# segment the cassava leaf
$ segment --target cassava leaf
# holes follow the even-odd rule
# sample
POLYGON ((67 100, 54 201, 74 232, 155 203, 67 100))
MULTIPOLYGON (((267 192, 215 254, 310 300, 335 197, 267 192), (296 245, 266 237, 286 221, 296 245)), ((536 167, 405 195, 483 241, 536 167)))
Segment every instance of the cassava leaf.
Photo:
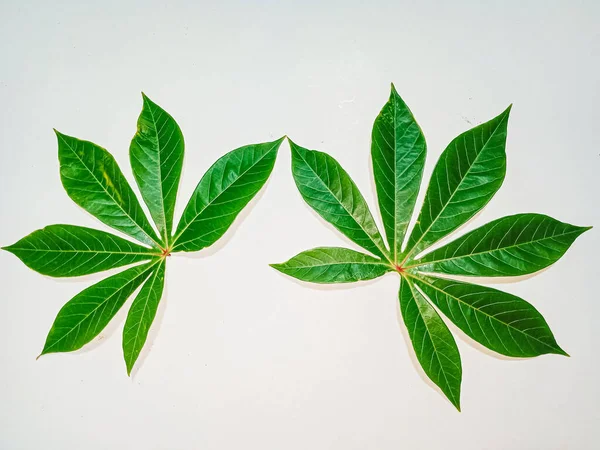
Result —
POLYGON ((104 223, 137 239, 141 242, 153 246, 160 246, 161 242, 157 240, 155 234, 129 184, 123 175, 113 156, 103 148, 90 142, 77 139, 56 131, 58 142, 61 180, 66 192, 73 201, 96 217, 104 223))
POLYGON ((348 249, 342 248, 322 247, 303 252, 295 256, 285 263, 277 264, 271 264, 272 267, 285 274, 303 281, 318 283, 339 283, 352 282, 376 278, 392 270, 389 264, 377 258, 348 249))
POLYGON ((460 135, 451 142, 441 156, 433 171, 422 209, 409 239, 407 248, 413 256, 447 235, 462 225, 486 205, 500 187, 504 179, 506 168, 505 145, 508 119, 511 106, 495 118, 460 135))
POLYGON ((390 98, 376 119, 373 127, 371 151, 378 201, 386 235, 393 257, 393 262, 398 263, 402 250, 403 239, 413 212, 421 181, 426 155, 426 145, 424 136, 411 111, 401 98, 392 83, 390 98))
POLYGON ((376 277, 388 271, 396 271, 401 277, 400 300, 401 312, 418 359, 425 372, 458 409, 460 404, 461 364, 455 341, 430 301, 468 335, 490 349, 507 356, 530 357, 550 353, 567 355, 558 345, 544 318, 531 304, 513 295, 482 286, 436 278, 436 274, 479 276, 513 276, 533 273, 554 263, 587 228, 570 225, 540 214, 519 214, 502 218, 474 230, 436 250, 427 252, 428 248, 457 229, 484 207, 501 185, 505 174, 505 147, 509 108, 495 118, 460 135, 450 143, 435 166, 421 210, 410 235, 406 236, 407 226, 412 217, 423 169, 426 150, 425 139, 413 115, 392 85, 392 93, 373 125, 371 153, 379 206, 390 251, 386 250, 374 221, 360 193, 346 173, 332 157, 324 153, 307 150, 291 142, 293 173, 298 188, 306 202, 324 218, 352 240, 381 258, 374 267, 372 257, 344 249, 319 248, 302 252, 285 263, 272 265, 275 269, 301 280, 319 283, 339 283, 376 277))
POLYGON ((169 243, 171 236, 174 208, 183 163, 184 149, 184 141, 182 133, 178 125, 170 115, 142 93, 143 99, 143 108, 138 120, 137 131, 130 145, 130 159, 133 173, 143 198, 158 229, 164 243, 169 243))
POLYGON ((88 343, 100 333, 123 305, 127 299, 148 276, 154 264, 150 263, 133 267, 103 280, 82 291, 67 303, 63 307, 59 312, 52 326, 41 354, 60 352, 67 352, 76 350, 88 343))
POLYGON ((506 356, 521 357, 531 357, 549 353, 567 355, 558 345, 547 323, 538 311, 530 304, 516 296, 490 288, 451 280, 427 277, 419 277, 416 283, 439 309, 470 337, 490 349, 506 356))
POLYGON ((277 154, 278 149, 284 138, 277 141, 245 146, 229 152, 219 159, 205 174, 200 181, 184 211, 173 240, 173 251, 198 251, 213 244, 224 234, 244 207, 258 192, 267 180, 273 168, 277 154))
POLYGON ((388 252, 369 209, 362 195, 352 180, 335 159, 325 153, 313 150, 309 150, 299 146, 290 140, 290 144, 292 151, 292 169, 294 180, 304 200, 322 217, 334 226, 351 240, 365 249, 382 258, 387 258, 388 252))
POLYGON ((129 375, 140 353, 145 342, 151 325, 155 317, 162 294, 164 285, 165 269, 165 263, 164 258, 160 263, 156 265, 151 274, 134 300, 129 311, 123 332, 123 349, 128 375, 129 375))
POLYGON ((35 231, 14 244, 3 249, 15 254, 28 267, 42 274, 55 277, 72 277, 90 274, 138 262, 146 261, 161 254, 156 251, 133 243, 114 235, 98 230, 83 227, 68 225, 51 225, 42 229, 35 231))
POLYGON ((518 214, 495 220, 428 254, 419 260, 417 266, 420 271, 475 276, 515 276, 529 274, 545 268, 557 261, 567 250, 578 236, 590 228, 570 225, 541 214, 518 214))
POLYGON ((246 146, 224 155, 210 168, 200 182, 181 219, 176 246, 172 235, 173 215, 184 152, 183 136, 176 122, 167 112, 144 95, 143 108, 138 120, 137 131, 130 145, 130 161, 137 184, 159 232, 157 236, 114 158, 104 149, 90 142, 80 140, 57 132, 61 179, 68 195, 78 204, 108 225, 131 236, 147 246, 141 245, 102 231, 70 225, 52 225, 36 231, 4 249, 16 255, 29 267, 43 274, 57 277, 80 276, 135 263, 141 263, 92 285, 75 296, 60 310, 48 335, 42 354, 73 351, 82 347, 100 333, 135 290, 143 285, 133 302, 123 330, 123 353, 129 375, 146 341, 163 292, 166 258, 173 252, 198 250, 216 241, 232 223, 236 216, 265 183, 272 170, 282 138, 275 142, 246 146))
POLYGON ((460 410, 460 394, 462 375, 462 367, 459 352, 453 337, 448 328, 435 310, 423 296, 417 291, 409 278, 402 278, 399 297, 401 312, 417 358, 427 376, 437 385, 457 409, 460 410))

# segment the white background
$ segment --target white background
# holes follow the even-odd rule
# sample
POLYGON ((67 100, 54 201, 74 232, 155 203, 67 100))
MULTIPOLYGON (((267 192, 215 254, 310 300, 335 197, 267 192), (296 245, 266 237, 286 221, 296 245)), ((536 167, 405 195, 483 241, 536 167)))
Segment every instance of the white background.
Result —
POLYGON ((413 357, 398 312, 396 275, 351 286, 321 288, 294 281, 267 267, 305 249, 325 245, 354 247, 306 206, 292 182, 288 145, 283 143, 271 180, 218 244, 197 254, 172 256, 168 262, 167 288, 146 349, 131 379, 127 377, 121 351, 121 332, 126 306, 95 343, 73 354, 49 355, 35 361, 59 307, 79 291, 104 277, 104 273, 71 280, 55 280, 32 272, 6 251, 0 253, 3 295, 0 304, 0 448, 5 449, 377 449, 600 449, 598 361, 600 299, 598 293, 600 158, 599 34, 600 4, 596 1, 439 2, 242 2, 110 1, 34 2, 0 1, 0 242, 4 246, 49 223, 69 223, 108 229, 68 199, 60 184, 54 128, 108 147, 132 182, 127 150, 141 106, 141 89, 176 117, 186 137, 186 153, 177 211, 177 217, 202 174, 222 153, 245 144, 266 141, 288 134, 301 145, 330 152, 352 176, 375 212, 376 199, 370 166, 370 127, 394 83, 424 129, 428 145, 427 179, 441 151, 455 135, 498 114, 513 102, 507 146, 508 171, 504 185, 486 209, 461 232, 503 215, 539 211, 576 225, 594 225, 554 267, 519 283, 502 283, 501 288, 528 299, 543 313, 569 358, 551 355, 528 360, 511 360, 490 355, 457 331, 464 372, 461 414, 425 380, 413 357))

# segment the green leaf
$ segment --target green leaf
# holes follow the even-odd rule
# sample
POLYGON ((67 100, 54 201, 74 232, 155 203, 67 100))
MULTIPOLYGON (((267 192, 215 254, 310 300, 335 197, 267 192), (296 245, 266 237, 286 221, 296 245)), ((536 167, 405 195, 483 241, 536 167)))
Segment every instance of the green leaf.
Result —
POLYGON ((392 270, 390 265, 377 258, 348 249, 342 248, 322 247, 302 252, 284 263, 278 264, 271 264, 272 267, 285 274, 303 281, 318 283, 343 283, 374 279, 392 270))
POLYGON ((355 243, 378 256, 387 259, 388 252, 369 209, 362 195, 350 177, 334 158, 325 153, 306 149, 289 140, 292 151, 292 168, 294 180, 304 200, 322 217, 355 243))
POLYGON ((138 357, 147 338, 148 333, 156 314, 163 290, 165 274, 165 260, 163 259, 161 263, 157 265, 134 300, 128 314, 123 331, 123 349, 128 375, 130 375, 132 369, 138 357))
POLYGON ((386 236, 393 255, 394 262, 398 263, 404 237, 413 212, 421 181, 426 155, 426 144, 424 136, 411 111, 401 98, 392 84, 390 97, 375 121, 372 133, 371 155, 379 205, 383 221, 386 236))
POLYGON ((137 239, 141 242, 150 245, 160 247, 160 243, 156 240, 154 232, 132 190, 112 155, 98 145, 56 132, 58 140, 61 181, 67 193, 72 200, 104 223, 137 239))
POLYGON ((133 173, 143 198, 164 242, 168 243, 171 237, 174 209, 183 162, 184 150, 184 141, 182 133, 176 121, 165 111, 142 93, 143 99, 143 108, 138 120, 137 131, 130 145, 130 159, 133 173))
POLYGON ((408 278, 402 277, 399 297, 401 312, 418 361, 426 374, 442 391, 456 408, 460 411, 460 394, 462 375, 462 367, 459 352, 455 342, 449 330, 439 315, 431 305, 415 288, 408 278))
POLYGON ((83 227, 68 225, 51 225, 42 229, 35 231, 14 244, 3 249, 15 254, 22 262, 30 268, 42 274, 55 277, 72 277, 90 274, 138 262, 145 261, 157 256, 156 251, 133 243, 111 234, 97 230, 83 227))
POLYGON ((518 214, 495 220, 428 254, 421 259, 416 266, 421 271, 473 276, 515 276, 529 274, 540 270, 556 262, 567 250, 578 236, 590 228, 570 225, 541 214, 518 214))
POLYGON ((41 354, 75 351, 88 343, 100 333, 114 316, 127 299, 142 283, 148 276, 153 263, 133 267, 103 280, 82 291, 67 303, 63 307, 59 312, 52 326, 41 354))
POLYGON ((409 240, 407 248, 409 255, 414 255, 441 239, 465 223, 486 205, 501 185, 504 179, 506 168, 506 159, 505 148, 508 118, 511 106, 497 117, 460 135, 452 141, 443 153, 434 169, 421 211, 409 240))
POLYGON ((232 151, 217 160, 201 179, 184 211, 173 240, 173 251, 196 251, 212 245, 225 233, 237 216, 251 199, 255 196, 267 180, 273 168, 277 154, 278 149, 284 138, 277 141, 245 146, 232 151))
POLYGON ((503 355, 515 357, 531 357, 550 353, 567 355, 557 344, 553 335, 542 315, 530 304, 519 297, 487 287, 450 280, 421 277, 415 282, 438 308, 469 336, 486 347, 503 355))

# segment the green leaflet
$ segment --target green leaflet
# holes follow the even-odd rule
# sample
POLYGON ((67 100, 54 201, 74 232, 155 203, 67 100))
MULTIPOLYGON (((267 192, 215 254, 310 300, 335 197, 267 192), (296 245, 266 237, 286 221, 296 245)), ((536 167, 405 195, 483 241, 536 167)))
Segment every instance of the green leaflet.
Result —
POLYGON ((151 259, 160 255, 156 250, 152 250, 103 231, 83 227, 68 225, 51 225, 42 229, 35 231, 14 244, 3 249, 15 254, 28 267, 42 274, 55 277, 71 277, 85 275, 151 259))
POLYGON ((137 296, 134 300, 129 311, 123 332, 123 351, 128 375, 130 375, 132 369, 140 353, 145 342, 151 325, 155 317, 162 294, 164 285, 165 271, 165 262, 163 258, 160 264, 156 265, 152 273, 148 278, 137 296))
POLYGON ((272 267, 283 273, 303 281, 308 281, 316 283, 342 283, 374 279, 393 269, 382 260, 349 249, 341 248, 323 247, 306 251, 299 254, 282 264, 271 264, 272 267))
POLYGON ((390 98, 376 119, 373 127, 371 151, 378 201, 387 239, 393 255, 393 261, 398 264, 404 237, 413 212, 421 181, 426 155, 426 145, 424 136, 411 111, 401 98, 392 83, 390 98))
POLYGON ((245 146, 232 151, 226 154, 214 163, 201 179, 184 211, 173 240, 173 249, 177 251, 197 251, 213 244, 225 233, 237 216, 246 205, 258 192, 267 180, 273 168, 277 154, 278 149, 284 138, 277 141, 245 146))
POLYGON ((52 326, 41 354, 60 352, 67 352, 76 350, 88 343, 100 333, 114 316, 127 299, 147 277, 153 264, 144 264, 126 270, 103 280, 82 291, 67 303, 59 312, 52 326))
POLYGON ((16 255, 29 267, 43 274, 58 277, 80 276, 136 263, 143 263, 109 277, 80 292, 60 310, 48 335, 42 354, 73 351, 80 348, 99 334, 134 291, 143 284, 130 309, 123 332, 123 353, 129 375, 145 343, 163 292, 167 256, 177 252, 198 250, 215 242, 227 229, 239 213, 265 183, 273 168, 282 138, 274 142, 245 146, 223 156, 205 174, 184 211, 176 236, 172 238, 173 215, 184 154, 183 136, 177 123, 167 112, 143 94, 143 108, 137 123, 137 131, 130 145, 130 158, 133 174, 160 236, 155 231, 113 157, 102 147, 57 132, 61 180, 68 195, 79 205, 108 225, 126 234, 141 243, 135 243, 102 231, 70 225, 52 225, 32 233, 4 249, 16 255))
POLYGON ((112 155, 96 144, 65 135, 56 131, 58 142, 61 180, 66 192, 73 201, 106 224, 135 238, 141 242, 153 246, 161 246, 155 234, 132 190, 112 155))
POLYGON ((460 135, 451 142, 441 156, 434 169, 420 214, 408 242, 407 250, 414 255, 447 235, 462 225, 486 205, 501 185, 504 179, 506 168, 506 160, 505 147, 508 118, 511 106, 497 117, 460 135))
POLYGON ((506 356, 521 357, 531 357, 549 353, 567 355, 556 342, 554 337, 546 322, 539 312, 530 304, 516 296, 490 288, 451 280, 419 277, 415 282, 439 309, 470 337, 490 349, 506 356))
POLYGON ((415 288, 410 279, 402 278, 399 297, 400 303, 400 309, 416 355, 422 368, 427 375, 443 392, 458 410, 460 410, 460 394, 462 375, 462 370, 459 352, 455 342, 449 330, 433 307, 428 302, 415 288))
POLYGON ((530 357, 548 353, 564 354, 542 316, 533 306, 518 297, 487 287, 434 278, 436 274, 479 276, 512 276, 533 273, 556 262, 587 228, 570 225, 540 214, 519 214, 498 219, 473 231, 438 249, 428 252, 428 248, 457 229, 484 207, 503 183, 506 167, 505 144, 510 107, 497 117, 461 134, 450 143, 435 166, 423 204, 411 233, 407 236, 407 226, 413 216, 426 154, 425 138, 410 110, 393 87, 389 99, 374 122, 371 151, 378 201, 390 252, 386 248, 362 196, 347 174, 332 157, 324 153, 308 150, 291 143, 293 176, 304 200, 319 214, 352 240, 381 259, 345 249, 320 248, 302 252, 285 263, 272 265, 275 269, 300 280, 318 283, 340 283, 375 278, 393 270, 401 276, 400 307, 414 350, 425 372, 458 409, 460 402, 461 364, 454 339, 427 297, 466 334, 496 352, 513 357, 530 357))
POLYGON ((545 268, 557 261, 567 250, 578 236, 590 228, 573 226, 540 214, 518 214, 495 220, 428 254, 419 260, 416 266, 420 271, 475 276, 515 276, 529 274, 545 268))
POLYGON ((335 159, 324 153, 303 148, 289 140, 292 151, 292 168, 293 176, 299 191, 306 202, 322 217, 333 225, 351 240, 372 253, 382 258, 387 258, 388 252, 374 220, 362 195, 350 177, 341 167, 335 159))
POLYGON ((143 108, 138 120, 137 131, 130 145, 130 159, 134 175, 142 196, 157 226, 164 243, 170 242, 176 197, 183 163, 184 149, 184 141, 182 133, 178 125, 172 117, 159 106, 153 102, 143 93, 143 108))

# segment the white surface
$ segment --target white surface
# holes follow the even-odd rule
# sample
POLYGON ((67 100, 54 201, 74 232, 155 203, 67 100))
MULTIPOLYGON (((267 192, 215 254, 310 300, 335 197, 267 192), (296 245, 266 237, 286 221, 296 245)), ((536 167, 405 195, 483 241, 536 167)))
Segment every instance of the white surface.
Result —
POLYGON ((3 0, 0 5, 0 157, 1 241, 4 246, 49 223, 70 223, 108 229, 71 202, 60 185, 53 128, 101 144, 113 153, 131 182, 127 150, 141 106, 141 89, 175 116, 182 127, 187 145, 177 216, 203 172, 224 152, 247 143, 264 141, 287 134, 305 146, 329 151, 350 173, 374 209, 376 202, 370 166, 370 130, 393 81, 424 129, 429 149, 426 179, 443 148, 457 134, 514 104, 509 125, 508 172, 503 188, 467 230, 503 215, 519 212, 542 212, 577 225, 594 225, 554 267, 524 282, 501 285, 539 307, 570 357, 546 356, 530 360, 506 360, 483 353, 458 332, 464 372, 461 415, 425 381, 415 367, 398 314, 396 277, 392 274, 373 282, 344 287, 318 288, 290 280, 266 266, 318 245, 351 245, 303 204, 291 178, 289 148, 284 144, 269 184, 216 246, 193 256, 174 256, 169 260, 166 291, 144 360, 131 380, 126 375, 120 347, 125 308, 97 342, 75 354, 51 355, 35 360, 56 313, 69 298, 104 275, 60 281, 35 274, 7 252, 0 252, 3 294, 0 304, 0 448, 5 449, 378 449, 600 449, 598 363, 600 301, 598 297, 600 146, 598 2, 499 2, 455 1, 445 6, 408 2, 220 2, 210 5, 199 2, 28 2, 3 0))

